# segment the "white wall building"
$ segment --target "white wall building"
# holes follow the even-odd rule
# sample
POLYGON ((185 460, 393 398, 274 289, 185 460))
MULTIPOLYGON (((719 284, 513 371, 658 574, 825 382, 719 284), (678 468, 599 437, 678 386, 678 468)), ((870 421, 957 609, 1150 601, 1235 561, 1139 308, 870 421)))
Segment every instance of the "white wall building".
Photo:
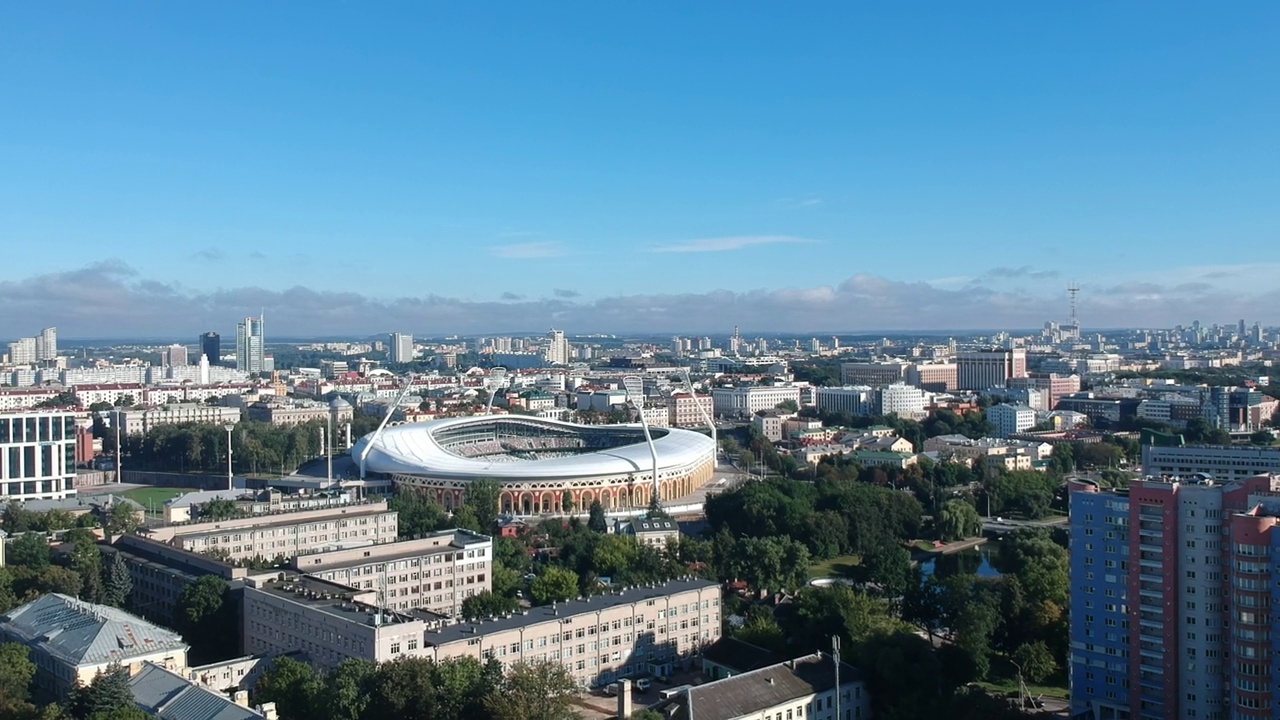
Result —
POLYGON ((895 414, 902 418, 913 419, 923 418, 927 414, 926 407, 931 394, 916 387, 900 383, 896 383, 878 389, 880 415, 895 414))
POLYGON ((1011 404, 1001 404, 987 408, 987 417, 994 427, 998 437, 1009 437, 1016 433, 1022 432, 1034 426, 1036 421, 1036 411, 1027 405, 1011 404))
POLYGON ((846 663, 841 663, 837 690, 834 662, 830 655, 821 652, 695 686, 657 707, 665 716, 683 718, 695 717, 713 720, 780 720, 785 717, 795 720, 869 720, 871 716, 870 696, 859 671, 846 663), (663 707, 673 709, 669 714, 663 707))
POLYGON ((392 333, 390 336, 389 351, 389 358, 391 362, 398 363, 405 363, 412 362, 415 356, 415 352, 413 338, 412 334, 400 333, 392 333))
POLYGON ((746 418, 761 410, 770 410, 789 400, 799 406, 801 398, 799 388, 792 386, 750 386, 731 388, 716 388, 712 389, 713 408, 717 416, 746 418))
POLYGON ((177 402, 162 404, 155 407, 135 409, 119 409, 111 411, 111 422, 124 434, 144 434, 154 427, 187 423, 208 424, 238 423, 241 418, 240 408, 209 405, 200 403, 181 403, 177 402))
POLYGON ((816 389, 815 405, 821 411, 836 413, 846 413, 852 416, 863 416, 873 414, 875 402, 875 392, 870 386, 862 386, 826 387, 820 387, 816 389))

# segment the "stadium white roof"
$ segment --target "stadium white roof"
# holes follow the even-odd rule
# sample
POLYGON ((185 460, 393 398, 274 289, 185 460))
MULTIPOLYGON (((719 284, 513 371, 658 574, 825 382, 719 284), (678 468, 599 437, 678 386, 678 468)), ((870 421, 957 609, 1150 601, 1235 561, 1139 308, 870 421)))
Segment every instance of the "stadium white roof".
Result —
MULTIPOLYGON (((437 441, 436 434, 444 430, 473 425, 516 422, 534 427, 585 432, 619 430, 638 431, 641 425, 585 425, 529 416, 501 415, 451 418, 421 423, 412 423, 386 428, 374 447, 369 447, 372 433, 358 441, 352 451, 353 458, 358 458, 367 450, 366 468, 371 472, 404 474, 454 479, 497 478, 536 479, 568 479, 651 472, 652 460, 646 442, 637 443, 569 456, 533 460, 497 461, 484 457, 467 458, 448 451, 437 441)), ((693 431, 670 428, 654 428, 653 432, 660 470, 686 467, 714 456, 715 446, 710 437, 693 431)))

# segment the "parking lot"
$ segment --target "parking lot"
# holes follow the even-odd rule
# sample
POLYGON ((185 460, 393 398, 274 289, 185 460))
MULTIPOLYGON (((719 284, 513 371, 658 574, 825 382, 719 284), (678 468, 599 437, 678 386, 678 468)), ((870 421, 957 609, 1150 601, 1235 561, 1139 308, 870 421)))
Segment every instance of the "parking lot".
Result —
MULTIPOLYGON (((705 680, 700 671, 692 670, 676 673, 665 683, 654 681, 648 691, 640 692, 633 685, 632 698, 632 707, 634 712, 654 704, 660 701, 662 691, 688 684, 693 685, 702 684, 705 680)), ((596 690, 578 697, 575 703, 585 720, 603 720, 616 717, 617 709, 617 697, 606 695, 603 690, 596 690)))

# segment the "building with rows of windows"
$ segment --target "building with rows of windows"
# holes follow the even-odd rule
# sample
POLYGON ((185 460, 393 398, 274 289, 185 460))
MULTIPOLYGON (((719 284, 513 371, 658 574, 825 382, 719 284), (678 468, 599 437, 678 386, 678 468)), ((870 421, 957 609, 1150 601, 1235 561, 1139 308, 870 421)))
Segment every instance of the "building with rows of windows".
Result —
POLYGON ((76 433, 76 414, 69 412, 41 411, 34 410, 0 414, 0 500, 61 499, 75 494, 76 433))

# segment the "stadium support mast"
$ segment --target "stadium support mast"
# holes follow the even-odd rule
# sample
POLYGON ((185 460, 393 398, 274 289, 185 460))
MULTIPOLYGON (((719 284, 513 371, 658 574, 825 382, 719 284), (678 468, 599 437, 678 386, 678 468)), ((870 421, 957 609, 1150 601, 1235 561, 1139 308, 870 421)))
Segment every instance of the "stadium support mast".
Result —
POLYGON ((628 401, 635 406, 639 414, 646 441, 650 452, 652 463, 652 490, 654 502, 660 501, 660 487, 658 475, 658 457, 648 424, 644 414, 644 400, 643 377, 631 375, 623 378, 623 383, 627 396, 628 401))
POLYGON ((411 372, 405 376, 405 384, 395 401, 395 403, 388 411, 359 456, 358 460, 359 476, 362 481, 366 476, 366 462, 367 456, 377 442, 396 409, 400 407, 401 403, 411 390, 413 376, 411 372))
POLYGON ((703 420, 706 422, 711 434, 712 439, 715 444, 717 455, 719 451, 717 435, 717 429, 713 420, 702 405, 698 399, 697 394, 692 385, 689 373, 687 369, 682 369, 682 376, 686 387, 703 420))
POLYGON ((485 415, 491 415, 494 400, 497 390, 506 386, 507 368, 498 366, 491 369, 489 374, 485 382, 485 386, 489 393, 485 415))

